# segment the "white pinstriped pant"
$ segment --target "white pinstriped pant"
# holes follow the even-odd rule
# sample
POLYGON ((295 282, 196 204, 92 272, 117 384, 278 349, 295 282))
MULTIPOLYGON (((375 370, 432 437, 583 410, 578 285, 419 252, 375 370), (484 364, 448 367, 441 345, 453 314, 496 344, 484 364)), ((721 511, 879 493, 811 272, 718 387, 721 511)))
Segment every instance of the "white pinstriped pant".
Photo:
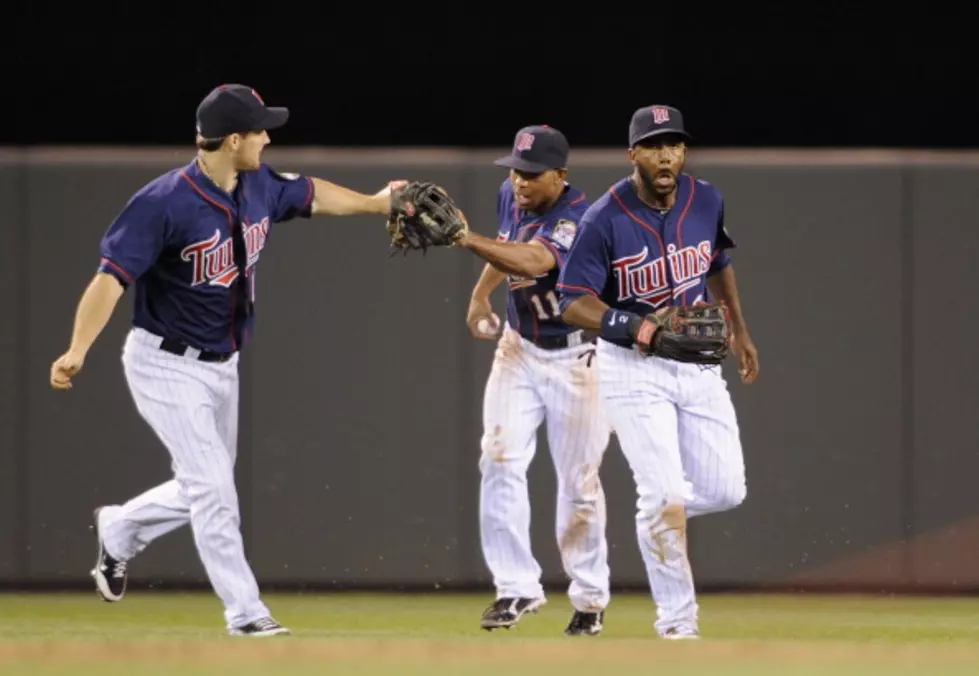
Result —
POLYGON ((637 484, 637 536, 657 610, 656 630, 661 633, 672 627, 697 630, 698 608, 684 535, 668 528, 661 517, 664 505, 684 504, 688 518, 739 506, 746 496, 745 472, 736 414, 720 367, 705 368, 643 355, 598 339, 597 360, 600 388, 606 411, 637 484))
POLYGON ((540 567, 532 553, 529 534, 531 513, 526 475, 536 450, 537 429, 546 420, 547 439, 557 477, 556 536, 564 568, 571 580, 568 595, 574 608, 587 613, 604 609, 609 602, 609 572, 607 558, 605 498, 598 473, 610 433, 599 398, 596 368, 587 355, 595 346, 588 344, 555 350, 542 350, 507 326, 499 342, 484 396, 484 432, 481 442, 480 526, 483 555, 493 577, 498 597, 543 597, 540 567))
POLYGON ((237 494, 234 482, 234 467, 236 458, 239 390, 238 355, 224 363, 202 362, 186 356, 173 355, 157 348, 161 339, 137 327, 127 335, 122 358, 125 375, 137 409, 170 453, 174 478, 122 504, 106 507, 100 515, 100 529, 110 556, 129 561, 159 537, 187 523, 191 524, 197 549, 213 589, 224 604, 227 626, 240 626, 271 614, 260 599, 257 582, 244 554, 237 494))

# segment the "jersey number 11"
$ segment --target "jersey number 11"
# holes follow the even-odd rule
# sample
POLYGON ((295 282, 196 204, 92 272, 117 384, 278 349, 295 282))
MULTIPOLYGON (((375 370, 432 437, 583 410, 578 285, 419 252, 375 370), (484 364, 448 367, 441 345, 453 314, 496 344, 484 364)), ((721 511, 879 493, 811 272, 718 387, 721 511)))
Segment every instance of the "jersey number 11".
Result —
POLYGON ((557 317, 561 314, 559 302, 554 290, 547 292, 544 296, 549 306, 550 314, 546 308, 539 295, 532 295, 529 300, 535 311, 538 317, 542 321, 546 321, 557 317))

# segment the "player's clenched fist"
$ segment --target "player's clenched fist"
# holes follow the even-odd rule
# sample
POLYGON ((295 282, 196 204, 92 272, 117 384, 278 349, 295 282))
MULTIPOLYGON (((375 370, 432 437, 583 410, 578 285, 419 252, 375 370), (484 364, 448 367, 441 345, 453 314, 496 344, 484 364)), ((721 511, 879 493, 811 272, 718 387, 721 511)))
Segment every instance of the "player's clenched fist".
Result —
POLYGON ((470 303, 467 315, 467 325, 471 334, 474 338, 486 340, 494 340, 499 337, 500 319, 492 310, 489 299, 473 299, 470 303))
POLYGON ((71 378, 81 370, 84 360, 83 356, 72 351, 68 351, 56 360, 53 364, 51 370, 51 386, 57 390, 66 390, 72 388, 71 378))

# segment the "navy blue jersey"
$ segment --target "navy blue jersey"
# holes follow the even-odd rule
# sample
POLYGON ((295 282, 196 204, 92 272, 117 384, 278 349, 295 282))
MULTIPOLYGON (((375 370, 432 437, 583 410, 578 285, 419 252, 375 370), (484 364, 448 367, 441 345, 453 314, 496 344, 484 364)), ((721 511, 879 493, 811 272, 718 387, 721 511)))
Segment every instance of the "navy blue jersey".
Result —
POLYGON ((204 174, 195 161, 159 176, 135 193, 107 230, 101 242, 99 271, 111 274, 125 286, 135 285, 133 325, 164 337, 180 340, 196 348, 225 352, 241 349, 253 327, 254 317, 255 267, 269 235, 270 224, 311 215, 314 188, 309 177, 277 173, 264 163, 257 171, 240 173, 234 194, 225 193, 204 174))
POLYGON ((692 305, 700 301, 709 302, 706 279, 731 263, 726 250, 735 246, 724 225, 724 203, 720 192, 708 182, 682 173, 678 179, 678 193, 674 206, 664 213, 640 201, 632 182, 627 178, 619 181, 588 209, 581 219, 581 232, 564 265, 558 285, 564 304, 577 295, 592 294, 611 307, 643 315, 667 305, 692 305))
POLYGON ((507 314, 508 324, 531 342, 540 338, 564 335, 575 330, 560 319, 560 309, 555 288, 560 270, 577 235, 579 221, 589 204, 583 192, 568 185, 558 200, 545 214, 536 214, 519 209, 515 201, 512 183, 506 178, 498 190, 497 213, 500 227, 498 240, 502 241, 519 242, 538 241, 545 245, 555 257, 556 267, 534 279, 509 275, 508 280, 509 288, 507 314))

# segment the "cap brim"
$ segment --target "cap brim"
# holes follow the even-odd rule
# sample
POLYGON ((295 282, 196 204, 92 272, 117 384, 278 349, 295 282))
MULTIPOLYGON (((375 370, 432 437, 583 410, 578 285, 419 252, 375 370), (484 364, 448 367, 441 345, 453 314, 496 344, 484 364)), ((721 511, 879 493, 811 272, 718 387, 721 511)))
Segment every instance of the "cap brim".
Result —
POLYGON ((684 131, 675 129, 668 129, 664 128, 647 133, 632 141, 631 145, 634 146, 642 141, 656 136, 667 135, 674 135, 682 137, 688 141, 693 140, 690 134, 684 131))
POLYGON ((541 173, 555 168, 543 164, 531 162, 522 158, 510 155, 500 158, 494 161, 494 165, 514 169, 531 173, 541 173))
POLYGON ((259 128, 264 129, 275 129, 283 126, 288 121, 289 115, 289 109, 284 107, 267 107, 262 117, 259 128))

